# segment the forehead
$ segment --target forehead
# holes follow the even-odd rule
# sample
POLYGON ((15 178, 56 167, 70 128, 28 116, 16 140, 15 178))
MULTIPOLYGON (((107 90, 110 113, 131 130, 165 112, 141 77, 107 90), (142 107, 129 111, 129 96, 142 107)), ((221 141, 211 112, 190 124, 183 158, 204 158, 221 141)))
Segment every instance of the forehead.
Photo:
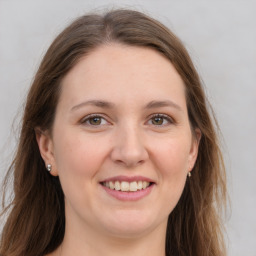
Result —
POLYGON ((71 69, 62 81, 62 91, 60 101, 67 100, 71 104, 80 100, 86 99, 87 97, 96 98, 103 98, 107 100, 114 100, 121 103, 128 101, 132 102, 136 100, 145 101, 155 100, 155 98, 161 98, 176 97, 180 103, 184 104, 185 95, 184 84, 181 78, 170 61, 165 57, 156 51, 150 48, 133 46, 129 46, 117 44, 112 44, 99 47, 83 58, 71 69))

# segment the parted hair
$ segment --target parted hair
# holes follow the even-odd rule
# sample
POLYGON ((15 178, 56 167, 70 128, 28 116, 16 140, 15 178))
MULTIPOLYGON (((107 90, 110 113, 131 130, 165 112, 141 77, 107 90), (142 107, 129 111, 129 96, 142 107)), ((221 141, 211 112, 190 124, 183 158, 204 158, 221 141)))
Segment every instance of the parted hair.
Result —
POLYGON ((180 40, 167 28, 161 23, 145 14, 132 10, 118 9, 102 13, 88 14, 78 18, 62 31, 53 42, 44 56, 33 81, 27 97, 25 107, 17 150, 4 182, 4 189, 7 189, 9 180, 13 180, 13 199, 7 203, 6 193, 3 193, 3 209, 2 216, 7 216, 0 240, 0 256, 43 256, 55 250, 62 242, 65 231, 64 195, 58 177, 54 177, 46 171, 45 164, 41 157, 36 139, 35 129, 39 127, 43 130, 51 131, 55 116, 56 108, 61 91, 61 83, 66 74, 74 67, 79 60, 101 45, 115 43, 132 46, 138 46, 151 48, 163 55, 171 62, 184 82, 188 114, 192 130, 201 129, 201 138, 197 160, 192 171, 192 177, 187 180, 180 200, 169 216, 166 234, 166 256, 226 256, 221 217, 226 201, 226 191, 225 170, 218 140, 218 126, 205 95, 201 81, 188 53, 180 40))

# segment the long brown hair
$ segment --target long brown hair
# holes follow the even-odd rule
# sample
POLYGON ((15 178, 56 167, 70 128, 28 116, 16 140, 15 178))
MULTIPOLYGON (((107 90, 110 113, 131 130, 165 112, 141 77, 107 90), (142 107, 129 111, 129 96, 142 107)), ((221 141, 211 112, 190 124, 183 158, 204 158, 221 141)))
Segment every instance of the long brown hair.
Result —
POLYGON ((186 96, 189 118, 192 129, 199 128, 202 134, 197 161, 192 171, 193 176, 187 180, 183 193, 177 205, 169 217, 166 238, 166 255, 193 256, 226 256, 220 216, 220 211, 225 202, 226 195, 225 172, 221 153, 219 148, 214 120, 209 113, 209 107, 197 72, 186 50, 178 38, 162 24, 146 15, 136 11, 126 10, 113 10, 102 15, 98 14, 91 14, 80 17, 64 30, 53 42, 44 57, 34 79, 27 98, 18 148, 12 164, 9 169, 6 178, 6 184, 9 176, 14 174, 14 197, 11 203, 4 208, 4 212, 10 212, 3 230, 0 247, 0 255, 5 256, 42 256, 55 250, 62 242, 65 230, 64 197, 58 177, 52 176, 47 172, 39 151, 35 135, 35 130, 37 126, 44 130, 51 130, 61 89, 61 80, 78 61, 82 57, 101 45, 115 42, 123 44, 153 48, 170 60, 183 80, 186 88, 186 96))

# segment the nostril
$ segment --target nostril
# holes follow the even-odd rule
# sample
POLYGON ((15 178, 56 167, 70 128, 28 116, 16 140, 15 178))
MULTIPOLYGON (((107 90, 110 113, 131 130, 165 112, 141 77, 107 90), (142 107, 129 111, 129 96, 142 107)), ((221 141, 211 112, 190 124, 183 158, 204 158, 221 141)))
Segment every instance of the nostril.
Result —
MULTIPOLYGON (((146 149, 143 144, 138 141, 140 140, 130 139, 126 137, 126 138, 121 139, 120 137, 114 146, 112 151, 111 154, 111 158, 114 162, 118 164, 122 164, 129 167, 136 166, 139 164, 143 164, 148 158, 148 153, 146 149)), ((131 134, 127 136, 131 137, 131 134)))

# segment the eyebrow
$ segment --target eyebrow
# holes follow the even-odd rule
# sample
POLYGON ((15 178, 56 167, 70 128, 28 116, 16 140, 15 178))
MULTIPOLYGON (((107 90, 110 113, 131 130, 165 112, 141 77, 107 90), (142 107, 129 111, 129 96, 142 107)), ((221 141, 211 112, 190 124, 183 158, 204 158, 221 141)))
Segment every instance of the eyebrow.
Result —
MULTIPOLYGON (((101 108, 105 108, 110 109, 115 107, 115 104, 113 103, 101 100, 88 100, 90 101, 86 101, 72 107, 70 111, 74 111, 85 106, 91 105, 94 106, 101 108)), ((145 107, 145 109, 149 109, 163 107, 172 107, 177 109, 178 110, 182 111, 182 108, 178 105, 172 101, 168 100, 164 101, 150 101, 145 107)))
POLYGON ((177 104, 170 100, 165 100, 167 101, 152 101, 147 104, 145 108, 148 109, 163 107, 172 107, 178 110, 182 111, 182 108, 178 105, 177 104))
POLYGON ((102 108, 114 108, 115 105, 112 103, 106 101, 98 100, 88 100, 90 101, 86 101, 74 106, 74 107, 71 108, 71 111, 74 111, 82 107, 90 105, 102 108))

